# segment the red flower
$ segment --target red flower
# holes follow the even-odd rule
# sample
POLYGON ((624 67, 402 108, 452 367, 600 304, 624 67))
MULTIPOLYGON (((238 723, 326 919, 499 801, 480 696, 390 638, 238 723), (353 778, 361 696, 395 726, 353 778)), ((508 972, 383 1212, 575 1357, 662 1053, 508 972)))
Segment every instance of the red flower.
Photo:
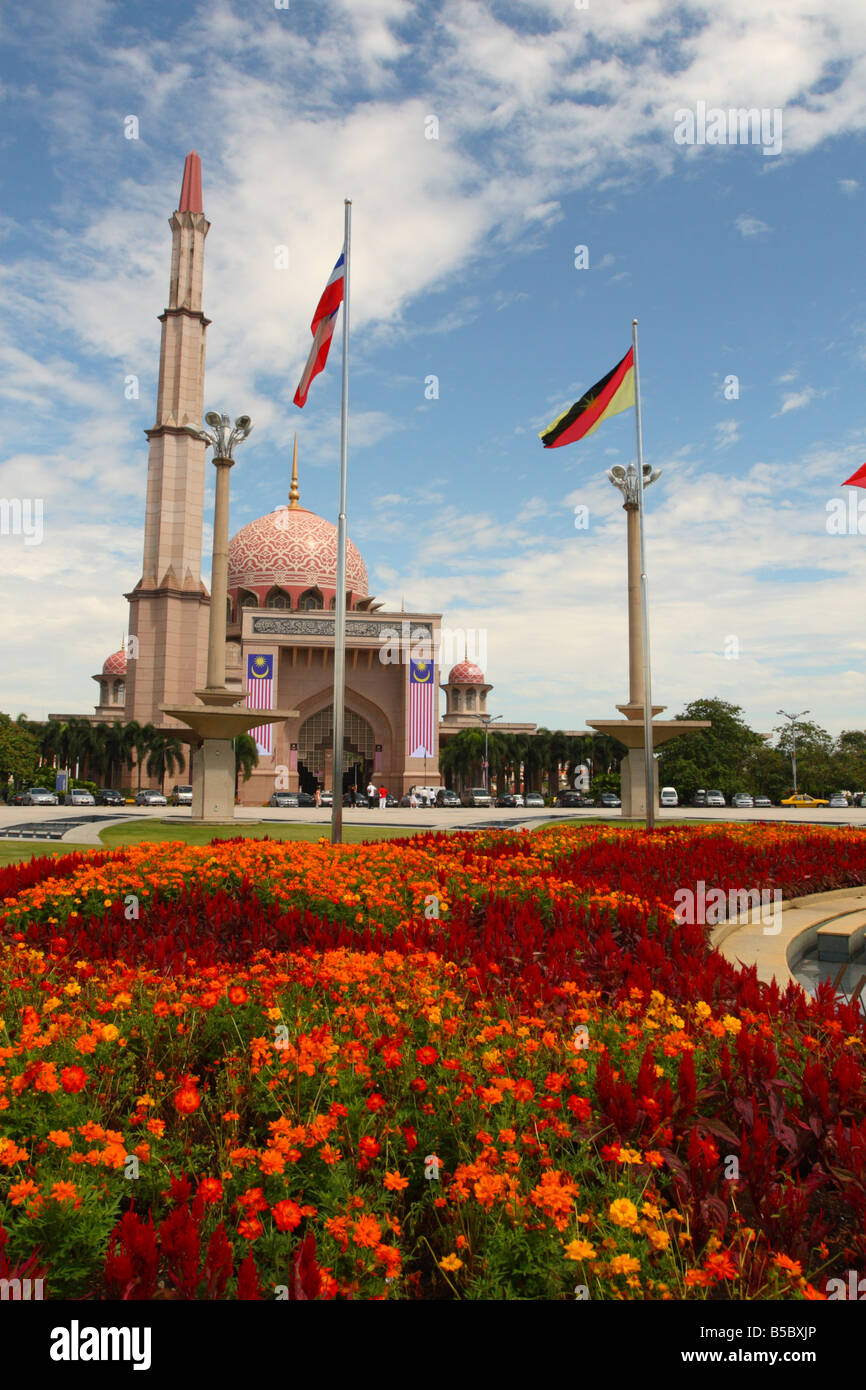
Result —
POLYGON ((416 1051, 416 1059, 420 1065, 433 1065, 438 1059, 438 1053, 434 1047, 428 1045, 420 1048, 416 1051))
POLYGON ((249 993, 242 987, 237 985, 231 987, 228 992, 229 1001, 234 1005, 241 1005, 249 1001, 249 993))
POLYGON ((197 1195, 201 1197, 204 1202, 210 1203, 218 1201, 223 1196, 223 1189, 222 1184, 218 1179, 212 1178, 203 1178, 199 1183, 197 1189, 197 1195))
POLYGON ((87 1083, 88 1078, 84 1069, 76 1065, 65 1067, 61 1073, 60 1079, 63 1089, 68 1093, 75 1093, 81 1091, 87 1083))
POLYGON ((373 1092, 368 1098, 366 1102, 366 1107, 370 1112, 374 1113, 384 1108, 386 1102, 381 1093, 373 1092))
POLYGON ((180 1087, 176 1092, 174 1098, 174 1106, 180 1114, 186 1115, 194 1113, 199 1107, 201 1103, 201 1097, 195 1085, 187 1083, 180 1087))
POLYGON ((371 1136, 365 1135, 359 1141, 359 1150, 365 1157, 370 1159, 374 1158, 379 1154, 381 1146, 377 1140, 371 1136))
POLYGON ((591 1113, 591 1106, 589 1101, 584 1097, 571 1094, 567 1103, 569 1109, 577 1120, 583 1122, 589 1120, 591 1113))

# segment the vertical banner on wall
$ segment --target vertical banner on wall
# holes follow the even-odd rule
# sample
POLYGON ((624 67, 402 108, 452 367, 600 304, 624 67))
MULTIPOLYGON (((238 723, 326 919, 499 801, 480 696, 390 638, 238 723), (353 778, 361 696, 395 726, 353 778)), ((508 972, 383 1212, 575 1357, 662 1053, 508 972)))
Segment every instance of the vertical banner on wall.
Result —
MULTIPOLYGON (((247 666, 247 708, 255 710, 270 710, 274 708, 273 691, 273 668, 274 658, 272 654, 249 654, 247 666)), ((250 730, 250 735, 255 741, 259 753, 272 754, 273 750, 272 726, 268 724, 250 730)))
POLYGON ((296 772, 298 767, 298 743, 291 743, 289 751, 289 771, 296 772))
POLYGON ((411 660, 409 675, 409 740, 408 749, 410 757, 432 757, 434 752, 434 721, 437 691, 434 678, 434 665, 432 661, 411 660))
POLYGON ((376 743, 374 753, 374 772, 381 772, 383 769, 383 745, 376 743))

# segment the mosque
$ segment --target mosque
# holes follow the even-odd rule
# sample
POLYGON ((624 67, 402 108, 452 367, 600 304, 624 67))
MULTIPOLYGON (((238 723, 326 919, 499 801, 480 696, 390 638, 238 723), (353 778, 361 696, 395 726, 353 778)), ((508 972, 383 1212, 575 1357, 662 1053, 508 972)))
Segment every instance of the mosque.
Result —
MULTIPOLYGON (((91 722, 147 722, 184 740, 185 764, 174 780, 190 781, 191 730, 162 710, 195 703, 194 691, 205 686, 210 596, 201 574, 206 465, 205 444, 187 431, 203 422, 206 319, 202 309, 205 240, 211 227, 203 212, 200 158, 193 150, 186 159, 178 208, 171 217, 172 251, 168 308, 160 315, 162 332, 155 425, 145 432, 149 442, 142 575, 129 594, 129 636, 123 648, 109 656, 95 676, 100 695, 91 722)), ((226 613, 227 683, 254 708, 290 709, 298 713, 284 722, 256 731, 260 762, 249 779, 238 784, 241 804, 265 804, 277 786, 292 790, 332 788, 333 686, 337 551, 337 526, 301 505, 296 438, 288 502, 244 526, 230 540, 226 613), (253 665, 272 674, 252 700, 253 665)), ((492 687, 473 660, 458 660, 440 686, 441 614, 386 612, 370 593, 367 568, 357 547, 348 539, 345 601, 347 610, 344 769, 344 788, 374 780, 400 796, 413 784, 439 783, 439 747, 466 727, 480 727, 492 687), (433 689, 429 734, 422 748, 411 720, 410 660, 421 650, 433 689), (445 691, 446 711, 440 719, 438 689, 445 691)), ((498 731, 532 733, 537 726, 496 721, 498 731)), ((143 773, 142 787, 156 782, 143 773)))

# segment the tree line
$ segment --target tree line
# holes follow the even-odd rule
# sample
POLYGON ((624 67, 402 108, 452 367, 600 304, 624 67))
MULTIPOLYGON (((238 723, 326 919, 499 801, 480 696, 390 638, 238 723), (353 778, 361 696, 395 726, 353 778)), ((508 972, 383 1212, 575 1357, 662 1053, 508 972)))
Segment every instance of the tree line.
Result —
MULTIPOLYGON (((76 716, 66 720, 31 721, 22 713, 14 721, 9 715, 0 713, 0 788, 14 792, 50 775, 53 789, 55 769, 66 770, 80 781, 90 780, 104 787, 123 786, 134 766, 137 773, 137 789, 141 788, 143 774, 158 781, 164 791, 166 778, 179 773, 185 764, 184 746, 175 732, 137 721, 92 722, 76 716)), ((258 756, 254 741, 246 734, 236 740, 237 769, 246 779, 257 764, 258 756)))

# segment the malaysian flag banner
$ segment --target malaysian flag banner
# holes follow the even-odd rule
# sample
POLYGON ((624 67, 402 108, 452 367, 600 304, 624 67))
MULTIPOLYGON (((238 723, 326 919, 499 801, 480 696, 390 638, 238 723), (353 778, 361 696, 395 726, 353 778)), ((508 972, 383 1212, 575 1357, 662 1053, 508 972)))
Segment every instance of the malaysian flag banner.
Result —
POLYGON ((300 409, 304 407, 311 382, 325 367, 335 326, 337 312, 343 299, 345 276, 345 251, 344 247, 321 296, 311 323, 313 342, 307 362, 293 400, 300 409))
MULTIPOLYGON (((265 655, 261 654, 255 655, 249 654, 247 665, 247 708, 257 710, 270 710, 274 708, 273 695, 273 670, 274 658, 272 654, 265 655)), ((250 730, 250 735, 255 741, 259 753, 273 755, 272 725, 268 724, 250 730)))
POLYGON ((436 690, 434 666, 433 662, 411 660, 409 675, 409 757, 432 757, 434 753, 434 723, 436 708, 436 690))
POLYGON ((290 743, 289 762, 289 771, 297 772, 298 768, 298 743, 290 743))

